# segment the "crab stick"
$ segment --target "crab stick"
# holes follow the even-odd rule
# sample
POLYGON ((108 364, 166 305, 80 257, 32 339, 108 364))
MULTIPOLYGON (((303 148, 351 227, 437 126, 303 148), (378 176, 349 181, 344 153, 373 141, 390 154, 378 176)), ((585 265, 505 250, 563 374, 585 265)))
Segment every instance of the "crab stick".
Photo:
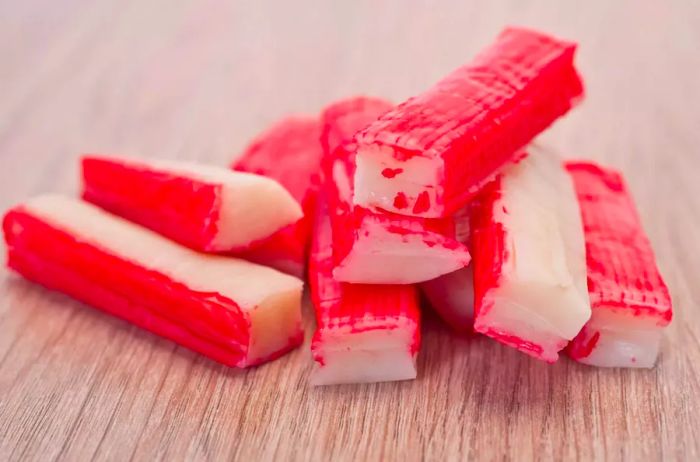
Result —
POLYGON ((532 155, 512 166, 484 189, 473 205, 471 222, 472 246, 474 256, 475 330, 544 361, 553 362, 558 359, 558 354, 579 332, 591 315, 586 279, 586 259, 583 230, 577 199, 572 182, 558 157, 549 152, 543 151, 532 155))
POLYGON ((453 218, 428 219, 375 212, 352 204, 352 179, 355 169, 355 153, 356 145, 353 138, 356 133, 392 107, 391 103, 375 98, 357 97, 340 101, 328 107, 322 114, 323 128, 322 143, 325 151, 323 164, 326 191, 328 195, 331 223, 333 232, 334 276, 341 281, 357 283, 386 284, 406 284, 429 280, 463 267, 469 263, 470 256, 466 246, 455 239, 455 226, 453 218))
POLYGON ((225 168, 192 163, 158 160, 139 160, 117 157, 86 155, 82 160, 83 198, 111 212, 155 231, 195 250, 211 252, 228 252, 245 250, 302 217, 301 206, 279 183, 263 176, 231 171, 225 168))
POLYGON ((303 339, 300 308, 303 281, 272 269, 229 257, 198 253, 137 225, 110 214, 88 203, 75 199, 49 195, 35 198, 10 210, 3 220, 9 267, 30 280, 68 295, 229 366, 248 367, 273 359, 299 345, 303 339))
POLYGON ((454 71, 423 93, 411 98, 385 114, 358 135, 357 168, 354 179, 354 204, 406 215, 429 217, 449 216, 462 207, 490 180, 509 163, 517 159, 517 153, 534 137, 563 115, 582 97, 583 87, 573 63, 576 44, 539 32, 518 28, 507 28, 470 63, 454 71))
POLYGON ((311 378, 312 385, 321 385, 391 381, 411 379, 416 378, 416 357, 420 343, 420 325, 417 295, 415 287, 410 285, 370 285, 339 282, 332 277, 333 260, 331 247, 332 231, 325 199, 321 196, 318 206, 319 210, 315 220, 309 267, 309 278, 317 325, 311 347, 315 365, 311 378))
POLYGON ((609 367, 651 367, 655 364, 663 331, 672 319, 672 304, 668 289, 657 267, 651 245, 645 234, 631 196, 619 172, 586 162, 567 162, 566 167, 573 180, 580 204, 586 242, 589 293, 592 309, 592 317, 566 350, 570 357, 584 364, 609 367))
POLYGON ((303 116, 293 116, 278 121, 253 140, 238 158, 231 165, 232 169, 266 176, 281 183, 303 207, 304 216, 295 223, 289 225, 263 241, 250 250, 239 255, 249 260, 274 267, 280 270, 299 277, 303 275, 307 257, 308 246, 310 239, 312 218, 315 211, 315 199, 319 185, 318 175, 323 152, 319 141, 321 134, 321 124, 317 117, 303 116))

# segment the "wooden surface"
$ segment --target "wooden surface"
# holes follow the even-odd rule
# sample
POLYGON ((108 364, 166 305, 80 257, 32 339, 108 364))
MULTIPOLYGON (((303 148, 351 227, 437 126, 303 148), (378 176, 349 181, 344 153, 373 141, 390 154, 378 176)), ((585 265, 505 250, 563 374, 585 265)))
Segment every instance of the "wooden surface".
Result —
POLYGON ((333 99, 357 93, 383 95, 400 101, 466 60, 507 22, 535 26, 580 41, 579 63, 589 91, 585 104, 543 136, 544 142, 568 154, 602 160, 625 170, 675 302, 675 317, 664 344, 661 360, 654 370, 604 370, 581 366, 564 359, 551 367, 483 338, 457 339, 431 317, 426 318, 418 379, 412 382, 323 388, 309 388, 311 316, 307 306, 307 343, 275 363, 247 371, 231 370, 69 299, 34 286, 3 270, 0 276, 0 460, 200 460, 466 460, 700 460, 700 316, 697 305, 700 295, 700 3, 692 1, 482 2, 296 2, 5 0, 0 4, 0 209, 44 191, 76 192, 76 155, 90 151, 204 160, 224 165, 256 132, 287 112, 314 112, 333 99))

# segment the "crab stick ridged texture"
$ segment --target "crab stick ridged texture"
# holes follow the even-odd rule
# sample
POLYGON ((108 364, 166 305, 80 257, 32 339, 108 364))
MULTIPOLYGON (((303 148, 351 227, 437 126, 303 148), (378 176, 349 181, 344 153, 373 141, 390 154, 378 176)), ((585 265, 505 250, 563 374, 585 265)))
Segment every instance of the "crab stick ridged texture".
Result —
POLYGON ((590 317, 591 312, 586 284, 586 260, 584 238, 577 198, 570 178, 557 155, 542 151, 528 157, 511 167, 483 190, 472 207, 471 233, 474 259, 475 313, 475 330, 544 361, 553 362, 558 359, 558 354, 579 332, 590 317))
POLYGON ((321 135, 321 124, 318 118, 309 116, 296 116, 283 119, 274 124, 255 139, 231 165, 232 169, 266 176, 281 183, 302 206, 304 215, 300 220, 282 229, 249 251, 239 254, 244 258, 276 268, 299 277, 303 276, 310 239, 313 216, 315 212, 315 200, 319 185, 320 166, 323 153, 319 140, 321 135))
POLYGON ((334 275, 336 279, 346 282, 380 284, 407 284, 428 280, 463 267, 469 263, 470 256, 466 246, 455 239, 455 224, 453 219, 428 219, 375 212, 352 204, 352 179, 355 168, 355 155, 356 145, 353 138, 356 133, 393 106, 382 99, 357 97, 338 102, 328 107, 322 114, 323 127, 322 143, 325 150, 323 168, 333 233, 334 275))
POLYGON ((314 227, 309 268, 309 275, 312 299, 316 315, 317 327, 311 346, 315 367, 310 381, 314 385, 392 381, 416 378, 416 357, 420 344, 420 324, 416 286, 408 285, 370 285, 339 282, 332 277, 333 261, 331 246, 332 232, 325 199, 321 195, 314 227))
POLYGON ((573 64, 576 45, 535 31, 518 28, 507 28, 470 63, 456 70, 425 92, 408 100, 382 116, 359 134, 354 197, 354 204, 401 214, 428 217, 448 216, 466 204, 500 170, 516 158, 518 152, 534 137, 567 112, 583 96, 583 86, 573 64))
MULTIPOLYGON (((465 334, 473 331, 474 313, 474 297, 473 274, 472 266, 468 266, 420 284, 420 289, 432 308, 455 332, 465 334)), ((469 230, 469 215, 470 209, 468 205, 460 210, 454 217, 457 232, 456 236, 459 242, 469 242, 470 235, 469 230)))
POLYGON ((654 254, 622 176, 616 171, 585 162, 567 162, 566 167, 573 180, 579 200, 585 233, 588 271, 588 286, 592 309, 591 319, 566 349, 570 357, 585 364, 610 367, 652 367, 656 362, 663 330, 670 323, 672 316, 672 305, 669 292, 656 265, 654 254))
POLYGON ((263 176, 233 171, 225 168, 192 163, 158 160, 138 160, 125 158, 87 155, 82 160, 83 198, 111 212, 155 231, 195 250, 210 252, 229 252, 247 249, 302 217, 301 206, 279 183, 263 176))
POLYGON ((229 366, 248 367, 276 358, 300 344, 303 339, 300 308, 303 281, 272 269, 229 257, 203 254, 177 244, 153 232, 108 213, 86 202, 59 196, 41 196, 11 209, 4 218, 3 224, 8 254, 8 266, 30 280, 73 297, 229 366))

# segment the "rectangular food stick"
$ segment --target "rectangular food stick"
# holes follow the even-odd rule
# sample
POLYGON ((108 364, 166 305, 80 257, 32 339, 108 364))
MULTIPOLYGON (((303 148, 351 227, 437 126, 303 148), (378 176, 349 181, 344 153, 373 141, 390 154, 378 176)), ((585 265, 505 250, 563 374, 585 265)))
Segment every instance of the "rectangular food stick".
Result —
POLYGON ((97 155, 86 155, 82 159, 83 198, 113 213, 144 226, 193 249, 208 252, 233 252, 245 250, 303 217, 300 205, 279 183, 264 176, 232 171, 226 168, 185 162, 158 160, 143 160, 97 155))
POLYGON ((341 281, 357 283, 382 284, 407 284, 425 281, 456 270, 469 264, 470 256, 467 247, 455 239, 455 224, 453 218, 429 219, 374 212, 352 204, 352 179, 355 169, 355 155, 356 145, 353 138, 356 133, 393 106, 388 102, 377 98, 355 97, 336 102, 325 109, 321 117, 323 122, 324 169, 325 187, 329 199, 331 224, 333 231, 334 277, 341 281))
POLYGON ((385 114, 358 135, 357 168, 354 180, 354 203, 361 206, 406 215, 429 217, 449 216, 462 207, 507 164, 516 160, 518 152, 538 134, 567 112, 582 98, 583 87, 573 63, 576 45, 536 31, 513 27, 503 30, 495 41, 468 64, 456 70, 423 93, 411 98, 385 114))
POLYGON ((591 312, 586 285, 586 260, 583 230, 577 199, 572 182, 559 157, 550 152, 542 151, 532 155, 512 166, 484 189, 473 205, 471 222, 472 244, 474 258, 475 330, 544 361, 553 362, 558 359, 558 352, 577 335, 590 316, 591 312))
POLYGON ((314 335, 311 348, 316 364, 310 380, 313 385, 378 382, 412 379, 416 377, 416 357, 420 344, 420 321, 416 287, 409 285, 376 285, 341 283, 332 277, 333 261, 331 246, 332 234, 325 198, 319 198, 319 210, 315 221, 309 268, 310 287, 317 321, 317 330, 314 335))
POLYGON ((4 217, 3 225, 8 255, 8 266, 30 280, 68 295, 229 366, 248 367, 276 358, 300 344, 303 339, 300 304, 303 281, 268 268, 233 258, 199 253, 175 243, 157 234, 77 199, 48 195, 35 198, 10 210, 4 217))
POLYGON ((315 210, 315 199, 319 185, 320 164, 323 153, 319 140, 321 136, 321 123, 317 117, 305 116, 294 116, 279 120, 253 140, 230 167, 235 170, 259 174, 274 179, 284 186, 302 206, 304 216, 295 223, 287 226, 240 256, 249 260, 274 267, 280 270, 299 277, 303 276, 306 263, 308 246, 310 241, 312 221, 315 210))
POLYGON ((581 332, 568 346, 567 352, 571 358, 589 365, 608 367, 651 367, 655 364, 663 331, 672 319, 672 304, 668 289, 658 269, 651 245, 645 233, 628 189, 620 173, 589 162, 578 161, 565 163, 573 181, 579 200, 586 241, 589 297, 591 301, 592 316, 581 332))

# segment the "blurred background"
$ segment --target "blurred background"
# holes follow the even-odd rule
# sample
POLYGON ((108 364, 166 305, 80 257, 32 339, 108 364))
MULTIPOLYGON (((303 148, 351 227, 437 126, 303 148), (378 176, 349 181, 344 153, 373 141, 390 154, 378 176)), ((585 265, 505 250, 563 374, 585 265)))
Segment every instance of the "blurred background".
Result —
POLYGON ((69 190, 74 187, 75 165, 72 159, 82 151, 207 160, 226 165, 248 140, 273 120, 290 112, 314 113, 332 100, 358 93, 383 96, 399 101, 419 91, 464 62, 508 24, 530 25, 581 43, 577 61, 587 86, 587 101, 543 137, 567 155, 607 159, 621 167, 633 165, 638 172, 665 172, 675 154, 667 151, 669 138, 677 149, 699 153, 697 128, 700 117, 700 9, 697 1, 598 1, 576 2, 527 1, 356 1, 234 2, 215 0, 118 0, 25 0, 0 2, 0 181, 4 186, 0 205, 3 209, 22 198, 46 189, 69 190))

